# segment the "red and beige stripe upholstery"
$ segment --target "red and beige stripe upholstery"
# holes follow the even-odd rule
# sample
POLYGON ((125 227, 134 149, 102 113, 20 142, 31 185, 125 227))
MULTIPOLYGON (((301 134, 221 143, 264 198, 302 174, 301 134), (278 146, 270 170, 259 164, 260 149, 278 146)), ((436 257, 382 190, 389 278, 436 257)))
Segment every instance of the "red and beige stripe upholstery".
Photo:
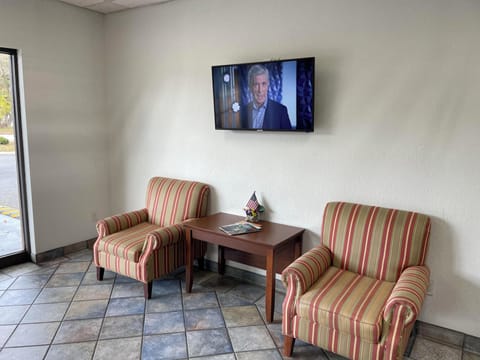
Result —
POLYGON ((293 339, 297 338, 352 359, 402 359, 408 338, 421 308, 429 281, 429 269, 424 265, 430 229, 430 218, 418 213, 349 203, 335 202, 326 205, 322 228, 322 244, 304 254, 282 272, 282 279, 288 290, 283 305, 282 331, 285 336, 284 355, 291 355, 293 339))
MULTIPOLYGON (((168 178, 156 177, 150 180, 147 187, 146 202, 146 208, 109 217, 97 222, 98 238, 94 245, 94 261, 97 268, 106 269, 148 283, 157 278, 172 271, 185 264, 185 251, 183 222, 188 220, 206 215, 209 192, 209 187, 203 183, 168 178)), ((205 255, 206 247, 204 243, 196 241, 194 245, 194 256, 199 259, 205 255)))
POLYGON ((322 243, 333 252, 333 266, 348 270, 381 280, 396 281, 405 268, 412 265, 424 265, 430 228, 430 220, 427 216, 413 212, 340 202, 333 202, 326 205, 323 221, 322 243))
POLYGON ((207 208, 207 203, 206 198, 209 192, 209 188, 198 183, 158 177, 150 179, 147 189, 146 204, 148 212, 148 221, 159 226, 166 226, 179 223, 189 219, 199 217, 206 214, 207 208))

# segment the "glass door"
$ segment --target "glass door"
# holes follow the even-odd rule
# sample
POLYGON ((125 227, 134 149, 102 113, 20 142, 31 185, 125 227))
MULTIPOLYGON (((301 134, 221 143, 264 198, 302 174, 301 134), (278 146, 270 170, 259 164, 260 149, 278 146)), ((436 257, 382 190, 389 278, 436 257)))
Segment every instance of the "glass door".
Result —
POLYGON ((25 186, 25 178, 21 126, 19 91, 18 62, 17 51, 13 49, 0 48, 0 268, 28 260, 28 250, 29 252, 27 223, 24 209, 26 209, 25 186))

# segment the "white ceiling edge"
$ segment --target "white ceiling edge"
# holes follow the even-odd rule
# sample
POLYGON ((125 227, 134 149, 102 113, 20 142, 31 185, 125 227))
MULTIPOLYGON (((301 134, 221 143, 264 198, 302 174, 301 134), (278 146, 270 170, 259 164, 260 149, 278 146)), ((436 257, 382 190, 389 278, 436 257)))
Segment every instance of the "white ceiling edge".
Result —
POLYGON ((173 1, 175 0, 59 0, 59 1, 101 13, 106 14, 130 9, 140 7, 156 4, 159 4, 173 1))

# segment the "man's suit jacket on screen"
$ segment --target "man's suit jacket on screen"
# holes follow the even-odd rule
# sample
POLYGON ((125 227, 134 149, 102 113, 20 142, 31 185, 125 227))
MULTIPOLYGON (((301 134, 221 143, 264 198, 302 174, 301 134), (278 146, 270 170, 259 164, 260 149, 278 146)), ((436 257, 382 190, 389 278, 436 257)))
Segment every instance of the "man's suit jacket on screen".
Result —
MULTIPOLYGON (((287 107, 273 100, 269 99, 267 103, 267 107, 265 111, 264 120, 262 129, 291 129, 291 125, 288 114, 287 107)), ((250 123, 252 123, 251 119, 252 117, 253 104, 251 101, 244 109, 241 113, 241 120, 242 128, 248 128, 250 123)))

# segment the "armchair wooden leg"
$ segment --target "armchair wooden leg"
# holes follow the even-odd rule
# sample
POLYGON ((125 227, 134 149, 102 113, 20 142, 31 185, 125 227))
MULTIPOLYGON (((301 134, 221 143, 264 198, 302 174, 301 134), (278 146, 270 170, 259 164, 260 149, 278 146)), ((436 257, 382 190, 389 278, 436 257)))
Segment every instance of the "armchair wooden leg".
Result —
POLYGON ((151 299, 152 295, 152 290, 153 282, 151 281, 149 282, 144 284, 144 296, 146 300, 151 299))
POLYGON ((291 357, 293 352, 293 347, 295 342, 295 338, 285 335, 284 336, 284 342, 283 355, 289 357, 291 357))
POLYGON ((102 281, 104 277, 104 273, 105 269, 101 267, 96 267, 97 280, 100 281, 102 281))

